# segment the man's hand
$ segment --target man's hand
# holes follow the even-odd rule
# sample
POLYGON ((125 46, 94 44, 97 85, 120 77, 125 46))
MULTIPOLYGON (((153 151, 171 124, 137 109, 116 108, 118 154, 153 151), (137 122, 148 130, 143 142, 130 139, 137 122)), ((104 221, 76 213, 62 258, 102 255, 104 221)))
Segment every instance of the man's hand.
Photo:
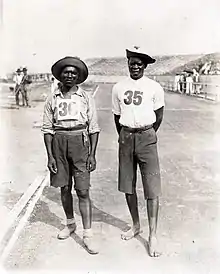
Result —
POLYGON ((48 160, 48 167, 49 171, 55 174, 56 172, 57 174, 57 167, 55 159, 52 157, 51 156, 48 160))
POLYGON ((91 155, 89 155, 87 162, 87 170, 90 172, 94 171, 96 168, 96 161, 95 156, 91 155))

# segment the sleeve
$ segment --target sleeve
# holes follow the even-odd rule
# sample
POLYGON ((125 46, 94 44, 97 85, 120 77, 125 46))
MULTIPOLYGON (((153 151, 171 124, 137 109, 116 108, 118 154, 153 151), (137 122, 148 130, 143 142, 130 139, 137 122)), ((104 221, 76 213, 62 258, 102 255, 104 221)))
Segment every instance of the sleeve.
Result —
POLYGON ((117 84, 113 87, 112 92, 112 112, 116 115, 121 115, 121 110, 119 101, 118 96, 118 88, 117 84))
POLYGON ((94 99, 91 95, 87 95, 88 97, 88 130, 89 134, 93 134, 94 133, 100 132, 100 128, 98 124, 98 120, 96 108, 94 99))
POLYGON ((52 136, 55 132, 54 131, 53 123, 54 119, 52 105, 52 97, 50 96, 49 95, 45 103, 43 117, 43 122, 41 130, 43 133, 44 134, 52 134, 52 136))
POLYGON ((158 84, 155 88, 155 93, 153 99, 154 106, 154 110, 156 110, 164 106, 165 106, 164 95, 164 91, 160 84, 158 83, 156 84, 158 84))

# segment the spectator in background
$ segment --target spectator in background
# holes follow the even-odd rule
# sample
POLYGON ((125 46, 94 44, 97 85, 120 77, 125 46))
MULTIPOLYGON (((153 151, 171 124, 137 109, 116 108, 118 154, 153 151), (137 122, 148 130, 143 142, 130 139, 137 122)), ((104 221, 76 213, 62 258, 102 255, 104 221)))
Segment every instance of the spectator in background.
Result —
POLYGON ((53 76, 51 79, 51 93, 55 92, 54 91, 55 85, 54 80, 55 80, 53 76))
POLYGON ((175 76, 174 83, 175 81, 174 85, 175 83, 174 89, 175 91, 180 92, 180 76, 178 72, 175 76))
POLYGON ((52 93, 57 89, 59 88, 59 83, 53 76, 51 79, 51 93, 52 93))
POLYGON ((15 83, 15 97, 16 105, 19 106, 19 96, 21 92, 21 84, 23 76, 22 74, 22 70, 19 68, 18 68, 14 77, 13 80, 15 83))
POLYGON ((183 71, 181 75, 180 73, 179 86, 180 84, 180 91, 181 93, 185 93, 186 91, 186 79, 185 74, 183 71))
POLYGON ((186 79, 187 75, 185 71, 183 73, 182 84, 183 82, 182 90, 183 88, 183 92, 185 95, 186 91, 186 79))
POLYGON ((193 69, 193 77, 192 75, 193 79, 193 93, 198 94, 200 89, 198 82, 199 84, 199 74, 196 69, 193 69))
POLYGON ((193 90, 193 78, 191 73, 188 73, 186 77, 186 94, 190 94, 188 95, 192 94, 193 90))
POLYGON ((199 74, 200 73, 201 74, 205 74, 205 75, 209 74, 209 73, 211 69, 212 63, 213 62, 209 61, 205 63, 200 70, 199 74))
POLYGON ((22 102, 24 107, 26 103, 26 106, 30 108, 31 107, 30 102, 30 88, 29 86, 32 82, 30 75, 28 75, 27 70, 27 69, 25 66, 23 69, 23 77, 21 82, 21 86, 22 102))

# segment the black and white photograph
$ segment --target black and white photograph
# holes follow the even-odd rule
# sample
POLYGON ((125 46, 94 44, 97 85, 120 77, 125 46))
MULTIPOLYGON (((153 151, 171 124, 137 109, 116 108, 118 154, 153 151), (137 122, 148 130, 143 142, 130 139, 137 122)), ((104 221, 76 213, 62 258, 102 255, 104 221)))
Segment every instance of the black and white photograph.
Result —
POLYGON ((215 274, 220 273, 220 92, 220 2, 216 0, 135 0, 0 0, 0 218, 0 269, 2 273, 41 273, 130 274, 215 274))

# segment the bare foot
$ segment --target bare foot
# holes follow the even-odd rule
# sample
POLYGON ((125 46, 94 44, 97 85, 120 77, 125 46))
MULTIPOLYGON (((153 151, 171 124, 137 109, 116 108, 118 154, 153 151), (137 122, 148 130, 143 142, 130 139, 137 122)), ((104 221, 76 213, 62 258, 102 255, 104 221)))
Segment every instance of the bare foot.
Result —
POLYGON ((148 244, 149 250, 149 255, 152 257, 158 257, 162 255, 162 253, 158 251, 158 242, 156 236, 149 236, 148 244))
POLYGON ((143 231, 140 230, 140 226, 134 226, 127 231, 121 234, 121 239, 124 240, 129 240, 133 238, 143 232, 143 231))

